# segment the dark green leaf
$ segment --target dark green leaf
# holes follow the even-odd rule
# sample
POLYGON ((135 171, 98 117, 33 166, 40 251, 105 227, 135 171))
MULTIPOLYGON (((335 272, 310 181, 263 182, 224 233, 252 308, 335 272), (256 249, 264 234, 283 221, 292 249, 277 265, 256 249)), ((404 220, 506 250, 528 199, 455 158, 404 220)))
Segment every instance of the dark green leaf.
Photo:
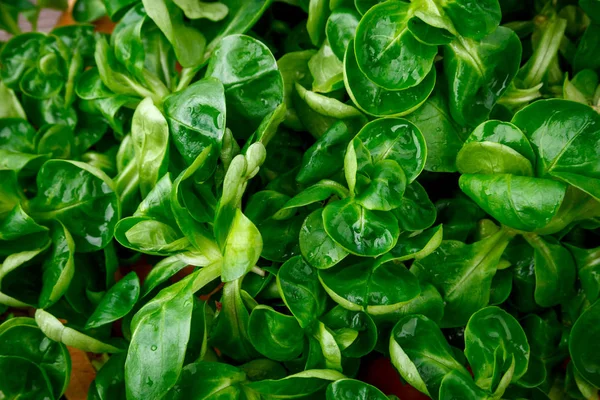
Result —
POLYGON ((319 281, 316 270, 306 263, 301 256, 296 256, 284 263, 279 270, 277 277, 277 284, 283 300, 292 313, 296 318, 302 328, 306 328, 312 324, 325 310, 326 294, 319 281))
POLYGON ((379 265, 369 261, 350 263, 350 261, 326 270, 319 270, 319 278, 325 289, 332 299, 345 308, 354 311, 364 311, 370 314, 383 314, 392 312, 400 307, 402 303, 409 301, 419 295, 420 289, 417 278, 406 269, 402 264, 398 265, 392 262, 384 263, 379 265))
POLYGON ((130 272, 112 287, 108 290, 101 300, 93 314, 91 315, 86 324, 86 329, 92 329, 117 320, 123 317, 131 311, 136 303, 140 293, 140 286, 138 277, 135 272, 130 272))

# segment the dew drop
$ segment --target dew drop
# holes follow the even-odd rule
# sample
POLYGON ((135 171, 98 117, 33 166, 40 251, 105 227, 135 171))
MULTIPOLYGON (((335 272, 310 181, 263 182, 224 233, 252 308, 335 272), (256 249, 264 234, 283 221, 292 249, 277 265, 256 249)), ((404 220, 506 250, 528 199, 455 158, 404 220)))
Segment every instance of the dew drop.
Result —
POLYGON ((151 348, 152 351, 156 351, 157 350, 157 346, 156 345, 152 345, 151 348))

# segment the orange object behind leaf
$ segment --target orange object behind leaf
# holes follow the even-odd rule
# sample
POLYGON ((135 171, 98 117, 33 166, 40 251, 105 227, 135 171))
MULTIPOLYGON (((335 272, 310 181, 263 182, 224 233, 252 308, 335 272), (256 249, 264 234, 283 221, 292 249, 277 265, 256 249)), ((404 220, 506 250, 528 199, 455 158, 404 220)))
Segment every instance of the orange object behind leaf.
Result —
POLYGON ((67 389, 65 393, 66 400, 86 400, 89 388, 96 375, 96 372, 89 359, 87 354, 83 351, 72 347, 67 347, 71 357, 72 367, 70 381, 67 389))
MULTIPOLYGON (((110 20, 106 15, 93 23, 97 32, 106 33, 112 33, 116 24, 110 20)), ((70 0, 68 10, 63 13, 60 17, 56 25, 57 27, 76 24, 77 22, 73 19, 72 12, 75 0, 70 0)))

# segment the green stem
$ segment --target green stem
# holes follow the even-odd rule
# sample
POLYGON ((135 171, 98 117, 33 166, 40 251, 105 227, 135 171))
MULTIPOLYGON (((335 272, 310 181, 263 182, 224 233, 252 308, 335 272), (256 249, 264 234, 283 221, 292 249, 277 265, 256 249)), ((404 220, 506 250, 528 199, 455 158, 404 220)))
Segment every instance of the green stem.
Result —
POLYGON ((18 23, 11 17, 9 12, 8 11, 4 6, 0 5, 0 17, 3 23, 6 27, 8 32, 13 35, 17 35, 22 33, 22 31, 18 25, 18 23))
POLYGON ((542 35, 533 54, 524 67, 521 72, 523 88, 531 88, 541 83, 553 59, 556 55, 559 49, 567 24, 565 19, 553 17, 548 20, 543 28, 542 35))
POLYGON ((175 90, 175 92, 182 90, 186 88, 187 88, 195 76, 197 72, 197 68, 183 68, 180 76, 180 80, 175 90))
POLYGON ((521 233, 522 236, 528 243, 532 248, 539 250, 543 252, 545 247, 542 242, 541 237, 539 234, 530 232, 525 232, 521 233))
POLYGON ((162 104, 163 99, 170 94, 170 91, 160 79, 153 74, 148 71, 144 69, 143 72, 143 81, 150 87, 153 94, 152 98, 155 105, 160 108, 162 104))
POLYGON ((82 64, 82 60, 81 56, 79 52, 75 52, 72 60, 69 66, 68 76, 65 88, 65 106, 68 107, 71 105, 74 100, 75 77, 77 76, 81 69, 82 64))
POLYGON ((115 178, 116 190, 119 195, 124 195, 136 189, 139 185, 139 175, 136 160, 134 159, 129 162, 126 166, 124 170, 115 178))
POLYGON ((218 278, 221 274, 221 263, 214 263, 201 269, 194 279, 192 286, 192 292, 195 293, 201 289, 209 283, 218 278))
POLYGON ((505 94, 499 99, 498 103, 512 109, 517 109, 523 106, 528 104, 532 101, 543 96, 539 90, 540 90, 543 85, 543 82, 537 85, 527 89, 522 89, 516 88, 512 82, 505 94))

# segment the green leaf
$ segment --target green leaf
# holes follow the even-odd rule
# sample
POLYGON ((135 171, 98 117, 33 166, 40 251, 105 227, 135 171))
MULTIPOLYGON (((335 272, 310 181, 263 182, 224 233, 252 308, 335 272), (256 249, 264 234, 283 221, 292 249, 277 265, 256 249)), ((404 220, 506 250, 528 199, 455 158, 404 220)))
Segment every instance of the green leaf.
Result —
POLYGON ((600 23, 600 5, 599 5, 597 0, 580 0, 579 2, 579 6, 583 9, 590 18, 597 23, 600 23))
POLYGON ((384 2, 369 9, 363 16, 357 28, 355 44, 356 57, 359 68, 374 83, 388 90, 398 90, 407 89, 416 85, 423 81, 432 68, 435 55, 437 54, 437 47, 424 44, 417 39, 407 26, 416 6, 402 2, 384 2))
POLYGON ((374 257, 386 253, 396 244, 399 233, 398 223, 394 215, 389 212, 367 210, 350 198, 343 200, 339 200, 328 204, 323 211, 323 220, 325 231, 334 241, 347 251, 353 254, 374 257))
MULTIPOLYGON (((71 368, 71 361, 69 353, 65 345, 61 343, 54 342, 47 338, 37 326, 34 320, 30 318, 18 317, 6 321, 0 327, 0 357, 16 357, 29 361, 42 370, 49 383, 55 398, 59 398, 65 391, 69 383, 71 368)), ((32 385, 32 376, 28 375, 27 384, 32 385)), ((3 370, 9 376, 9 370, 3 370)), ((35 390, 33 385, 30 390, 35 390)), ((26 394, 31 395, 31 391, 26 394)))
POLYGON ((134 316, 131 323, 132 336, 125 365, 125 377, 127 393, 127 397, 139 398, 161 396, 176 383, 182 370, 186 347, 189 340, 191 320, 193 305, 193 279, 202 272, 199 271, 163 290, 153 299, 144 305, 134 316))
POLYGON ((136 1, 134 0, 102 0, 106 8, 107 13, 111 20, 116 21, 120 20, 123 15, 136 1))
POLYGON ((156 264, 149 273, 143 283, 140 297, 143 298, 153 291, 152 290, 159 286, 160 284, 165 282, 188 265, 188 261, 183 254, 177 254, 170 257, 165 258, 156 264))
POLYGON ((238 34, 243 34, 250 30, 255 23, 256 23, 271 4, 271 0, 221 0, 221 3, 225 5, 229 11, 226 17, 217 23, 212 23, 209 21, 201 21, 201 27, 209 42, 206 50, 209 54, 226 36, 238 34))
POLYGON ((14 208, 3 216, 4 217, 0 226, 0 240, 7 241, 13 241, 34 234, 47 233, 49 229, 36 223, 23 209, 21 204, 17 203, 14 208))
POLYGON ((569 77, 565 76, 563 87, 563 99, 574 101, 584 104, 593 104, 595 88, 598 86, 598 75, 592 70, 586 69, 581 71, 574 76, 572 81, 569 81, 569 77))
POLYGON ((168 93, 167 88, 154 82, 152 87, 145 86, 144 77, 138 77, 131 74, 117 59, 114 48, 110 46, 103 37, 98 37, 96 42, 95 59, 102 82, 114 93, 135 98, 143 97, 151 97, 155 103, 160 104, 168 93))
POLYGON ((343 87, 343 65, 339 58, 334 54, 327 39, 326 39, 321 46, 318 52, 312 56, 308 63, 309 69, 314 79, 312 86, 312 91, 319 93, 327 93, 332 92, 343 87))
POLYGON ((346 357, 352 357, 356 358, 365 356, 373 350, 377 342, 378 334, 377 328, 373 320, 369 314, 361 311, 350 311, 338 305, 325 314, 321 319, 324 325, 328 328, 336 335, 345 331, 356 332, 356 336, 349 346, 345 346, 342 350, 342 355, 346 357))
POLYGON ((150 254, 168 255, 189 247, 189 242, 179 230, 171 207, 171 197, 172 185, 169 173, 164 175, 148 195, 141 203, 133 216, 122 219, 117 225, 115 231, 115 239, 124 246, 138 251, 142 250, 150 254), (153 231, 146 230, 144 226, 152 226, 157 229, 153 231))
POLYGON ((319 203, 333 196, 344 197, 348 195, 346 188, 334 181, 330 180, 322 180, 317 183, 303 190, 295 196, 287 201, 273 216, 274 219, 288 219, 299 208, 305 207, 315 203, 319 203))
POLYGON ((372 210, 389 211, 402 205, 402 197, 406 188, 406 178, 403 169, 394 160, 382 160, 373 165, 373 168, 370 172, 370 177, 364 177, 360 183, 360 192, 355 196, 355 201, 367 209, 372 210))
MULTIPOLYGON (((411 315, 420 314, 430 319, 438 324, 441 320, 444 313, 444 301, 436 288, 430 284, 421 284, 421 292, 418 296, 407 302, 402 304, 398 309, 390 313, 379 315, 372 315, 379 329, 387 327, 389 331, 400 318, 411 315)), ((382 332, 378 334, 382 337, 382 332)))
POLYGON ((425 140, 418 128, 406 119, 398 118, 385 118, 372 121, 363 127, 355 138, 351 142, 358 154, 359 148, 364 147, 370 154, 373 165, 382 160, 392 160, 397 162, 404 171, 408 183, 412 183, 422 171, 427 157, 427 149, 425 140))
POLYGON ((115 27, 110 42, 114 49, 115 56, 120 63, 123 64, 128 71, 143 82, 143 72, 146 54, 142 42, 142 29, 148 17, 144 10, 142 3, 139 3, 127 12, 119 23, 115 27))
POLYGON ((106 9, 103 0, 77 0, 74 4, 72 14, 74 20, 80 23, 92 22, 106 15, 106 9))
POLYGON ((248 147, 245 154, 238 154, 232 161, 224 179, 222 196, 215 214, 215 221, 213 227, 214 235, 219 246, 223 252, 223 250, 233 222, 242 200, 242 196, 248 184, 248 181, 257 174, 266 157, 266 148, 260 143, 254 143, 248 147))
POLYGON ((117 197, 111 181, 103 172, 86 164, 73 161, 51 160, 44 164, 37 176, 37 196, 29 202, 32 217, 37 220, 59 220, 69 232, 73 238, 77 252, 90 252, 104 248, 112 238, 119 215, 119 207, 117 197))
POLYGON ((312 324, 325 310, 327 296, 319 281, 317 271, 305 262, 300 255, 289 260, 281 266, 277 275, 277 285, 282 298, 288 308, 298 321, 302 328, 306 328, 312 324))
POLYGON ((597 157, 593 144, 600 140, 600 130, 598 126, 600 122, 600 116, 591 108, 581 104, 563 100, 553 99, 536 102, 517 113, 513 119, 513 123, 521 129, 528 137, 537 156, 536 175, 542 177, 554 177, 578 188, 600 200, 600 172, 593 160, 597 157), (548 118, 543 117, 552 115, 548 118))
MULTIPOLYGON (((17 273, 27 271, 24 267, 31 261, 48 249, 51 243, 46 236, 44 240, 37 244, 38 248, 23 250, 11 245, 11 253, 3 262, 0 272, 0 279, 6 281, 11 272, 17 273)), ((6 305, 13 307, 22 307, 33 306, 36 300, 36 293, 32 296, 28 296, 29 293, 23 293, 23 285, 16 284, 17 293, 4 293, 0 292, 0 303, 6 305), (23 297, 25 301, 18 300, 23 297)), ((25 284, 25 292, 32 290, 25 284)), ((7 285, 4 284, 3 292, 7 292, 7 285)), ((29 242, 27 248, 30 248, 31 244, 29 242)))
MULTIPOLYGON (((201 253, 212 260, 220 259, 222 254, 214 240, 209 229, 202 223, 214 221, 216 204, 217 201, 207 184, 196 184, 193 179, 198 171, 203 169, 209 158, 212 149, 209 147, 204 149, 192 164, 180 174, 173 184, 170 195, 170 208, 176 224, 193 246, 195 251, 201 253)), ((166 179, 165 177, 159 183, 166 179)))
POLYGON ((206 40, 203 34, 199 31, 185 24, 182 11, 175 3, 170 0, 162 0, 154 1, 142 0, 147 14, 158 26, 173 46, 178 60, 183 67, 196 68, 200 66, 204 61, 204 52, 206 44, 206 40))
POLYGON ((600 65, 597 59, 594 55, 599 49, 600 45, 597 39, 600 31, 599 17, 595 16, 595 22, 590 24, 586 30, 579 43, 574 57, 573 63, 575 71, 579 71, 585 69, 597 69, 600 65))
POLYGON ((246 362, 252 359, 259 357, 259 354, 253 346, 250 340, 250 334, 248 330, 249 318, 249 312, 242 300, 241 293, 241 280, 226 283, 223 288, 223 294, 221 300, 222 307, 220 312, 216 315, 214 324, 210 332, 209 339, 209 343, 213 346, 217 347, 220 351, 238 362, 246 362))
POLYGON ((13 89, 19 89, 19 85, 25 73, 35 67, 36 61, 38 57, 41 46, 46 37, 43 33, 30 32, 29 33, 18 35, 14 37, 4 46, 0 52, 0 61, 3 67, 0 70, 0 77, 6 87, 13 89))
POLYGON ((551 14, 541 26, 536 26, 536 39, 533 43, 534 49, 532 55, 519 72, 518 79, 515 83, 520 87, 525 88, 534 88, 541 83, 548 74, 551 66, 556 58, 564 36, 567 25, 567 21, 551 14))
POLYGON ((5 84, 0 81, 0 118, 26 118, 25 113, 20 103, 13 90, 9 89, 5 84))
POLYGON ((156 184, 164 173, 168 162, 168 142, 169 134, 167 121, 159 110, 152 102, 151 98, 145 98, 138 106, 132 120, 132 137, 136 152, 136 158, 139 176, 140 191, 144 198, 156 184))
POLYGON ((435 172, 455 172, 456 168, 455 164, 456 156, 462 145, 464 132, 451 117, 446 96, 441 94, 439 83, 432 95, 417 109, 405 117, 410 121, 417 126, 422 133, 425 139, 427 147, 427 158, 425 166, 425 170, 435 172))
POLYGON ((529 357, 529 345, 525 333, 517 320, 505 311, 497 307, 486 307, 473 314, 470 319, 465 329, 465 354, 473 371, 477 385, 482 388, 491 391, 495 391, 502 373, 506 372, 514 361, 512 383, 517 381, 527 372, 529 357), (500 351, 502 357, 498 364, 496 357, 496 351, 500 351), (494 371, 499 367, 501 371, 494 371))
POLYGON ((392 211, 398 220, 401 229, 408 231, 419 231, 429 228, 435 221, 437 213, 436 208, 433 204, 424 188, 416 180, 407 186, 399 207, 392 211))
POLYGON ((214 362, 198 362, 189 364, 184 368, 178 381, 171 391, 167 393, 167 397, 176 400, 180 400, 192 398, 204 399, 213 398, 225 399, 232 398, 236 398, 240 391, 239 387, 246 379, 246 374, 241 370, 233 366, 222 363, 214 362))
POLYGON ((296 319, 292 316, 285 315, 275 311, 271 307, 259 305, 254 309, 250 315, 248 330, 250 341, 255 348, 264 356, 277 361, 287 361, 292 360, 299 356, 303 349, 304 345, 304 333, 301 328, 296 319))
POLYGON ((43 284, 39 299, 39 308, 46 308, 55 303, 67 290, 73 277, 75 268, 74 259, 75 246, 72 238, 70 234, 61 223, 57 223, 53 229, 51 238, 53 243, 51 252, 43 265, 43 284))
POLYGON ((313 136, 317 138, 323 135, 333 124, 339 120, 347 120, 347 124, 362 126, 366 121, 365 117, 359 110, 332 97, 328 97, 324 95, 307 90, 297 82, 295 84, 295 93, 292 94, 293 104, 301 123, 313 136))
POLYGON ((468 39, 456 40, 445 46, 444 57, 444 69, 448 84, 451 116, 461 125, 476 125, 487 119, 492 109, 498 100, 508 87, 506 83, 511 81, 515 76, 518 70, 521 58, 521 44, 517 35, 510 29, 503 27, 499 27, 479 42, 468 39))
POLYGON ((499 2, 496 0, 485 0, 474 4, 466 0, 456 0, 443 3, 442 9, 454 23, 456 29, 461 36, 478 40, 482 39, 488 34, 492 33, 499 26, 502 15, 499 2))
POLYGON ((187 364, 193 361, 200 360, 207 360, 211 358, 212 353, 209 353, 210 348, 208 343, 209 335, 214 319, 215 313, 208 303, 202 300, 194 299, 190 332, 190 339, 187 346, 184 364, 187 364))
POLYGON ((427 74, 421 82, 414 86, 401 90, 388 90, 378 85, 369 79, 361 70, 357 61, 355 51, 354 41, 351 41, 346 50, 344 58, 344 83, 349 95, 358 108, 364 112, 373 116, 380 117, 397 117, 410 114, 419 108, 427 99, 432 92, 436 81, 436 72, 434 68, 427 74))
POLYGON ((76 157, 77 152, 76 145, 76 141, 73 130, 71 127, 63 125, 53 125, 49 126, 46 126, 39 130, 37 134, 37 152, 41 154, 49 154, 51 158, 67 159, 76 157))
POLYGON ((376 264, 371 261, 355 261, 352 264, 349 258, 348 262, 326 270, 319 270, 319 278, 325 289, 331 298, 343 307, 352 311, 364 311, 370 314, 384 314, 398 309, 402 303, 409 301, 419 295, 420 289, 417 278, 401 264, 390 263, 376 264))
POLYGON ((501 223, 515 229, 526 231, 533 231, 544 228, 558 212, 565 195, 567 187, 564 183, 553 180, 503 174, 485 175, 474 174, 461 176, 459 182, 461 189, 484 210, 501 223))
POLYGON ((443 234, 443 227, 441 224, 430 228, 421 232, 417 232, 407 235, 404 234, 400 236, 398 241, 394 248, 385 256, 386 262, 391 260, 398 261, 404 261, 412 259, 418 260, 427 256, 437 249, 442 242, 443 234))
POLYGON ((479 125, 469 136, 465 141, 465 144, 475 142, 480 142, 482 143, 491 142, 507 146, 528 160, 533 166, 536 161, 536 156, 527 136, 516 126, 509 122, 504 122, 496 120, 489 120, 479 125))
POLYGON ((229 11, 228 7, 224 4, 219 2, 209 2, 185 0, 173 0, 178 7, 182 9, 187 18, 192 19, 199 19, 204 18, 213 21, 219 21, 225 18, 229 11))
POLYGON ((88 393, 88 397, 90 400, 94 399, 103 400, 115 399, 116 400, 125 400, 126 398, 124 367, 126 359, 126 353, 112 355, 110 358, 97 373, 95 379, 91 384, 88 393))
POLYGON ((597 368, 600 363, 598 347, 598 342, 593 339, 598 333, 598 327, 597 322, 600 317, 600 301, 595 301, 579 318, 573 327, 569 339, 569 350, 573 364, 582 377, 596 387, 600 387, 600 376, 597 368))
POLYGON ((86 329, 92 329, 115 321, 127 315, 133 308, 138 299, 140 292, 140 285, 138 277, 135 272, 130 272, 107 291, 96 308, 94 312, 89 318, 86 324, 86 329))
POLYGON ((285 125, 295 130, 302 130, 304 129, 292 102, 296 82, 299 81, 306 85, 312 84, 312 78, 308 66, 308 62, 315 53, 315 50, 306 50, 287 53, 277 61, 277 64, 283 79, 284 101, 286 109, 285 125))
POLYGON ((342 379, 333 383, 328 386, 326 396, 327 400, 351 400, 349 399, 358 400, 384 400, 389 399, 380 390, 375 387, 358 380, 350 379, 342 379))
POLYGON ((72 328, 64 326, 56 317, 42 309, 37 309, 35 313, 35 321, 44 334, 50 339, 54 341, 63 343, 67 346, 71 346, 87 352, 98 353, 117 353, 123 350, 110 344, 101 341, 90 336, 84 334, 72 328))
POLYGON ((303 256, 307 263, 318 269, 324 269, 331 268, 347 256, 348 252, 334 241, 326 232, 323 221, 323 209, 318 209, 311 213, 304 221, 299 234, 299 245, 303 256))
POLYGON ((450 371, 442 380, 439 390, 439 399, 454 398, 459 398, 469 400, 483 400, 493 398, 487 392, 476 385, 471 378, 457 371, 450 371))
POLYGON ((405 316, 397 322, 393 330, 390 340, 390 356, 393 364, 403 377, 411 386, 437 400, 439 388, 445 375, 452 371, 462 374, 469 378, 469 373, 454 357, 451 349, 438 326, 433 321, 422 315, 405 316))
POLYGON ((577 268, 579 280, 588 300, 595 301, 600 295, 600 248, 586 249, 581 248, 570 245, 566 245, 574 258, 577 268))
POLYGON ((263 246, 262 236, 254 224, 237 208, 225 244, 223 256, 223 265, 222 278, 223 282, 230 282, 242 277, 254 267, 260 256, 263 246))
POLYGON ((508 298, 512 291, 513 287, 513 273, 511 269, 506 269, 502 270, 498 270, 493 278, 491 287, 489 305, 498 305, 504 303, 508 298))
POLYGON ((4 219, 9 212, 11 212, 17 204, 19 204, 23 196, 20 191, 20 188, 17 179, 17 175, 14 171, 8 170, 0 170, 0 192, 0 218, 4 219))
POLYGON ((528 234, 523 236, 534 249, 535 253, 535 279, 536 283, 535 292, 535 299, 536 303, 544 307, 550 307, 561 303, 572 297, 574 293, 574 285, 576 277, 576 267, 571 253, 555 239, 551 237, 547 237, 543 238, 534 234, 528 234))
POLYGON ((280 220, 273 218, 266 219, 257 226, 263 239, 263 249, 260 255, 264 259, 272 261, 283 262, 287 261, 291 257, 300 254, 299 241, 299 234, 306 214, 304 213, 285 220, 280 220))
POLYGON ((326 0, 309 0, 308 11, 307 30, 313 45, 318 47, 322 42, 325 35, 325 29, 329 14, 328 3, 326 0))
POLYGON ((221 40, 214 50, 208 66, 206 76, 219 79, 223 83, 227 104, 227 126, 233 131, 235 138, 246 138, 250 136, 266 116, 274 111, 283 101, 283 80, 274 57, 268 47, 256 39, 243 35, 232 35, 221 40))
POLYGON ((301 165, 296 178, 299 183, 308 184, 315 183, 320 180, 329 177, 342 168, 344 160, 344 155, 349 142, 352 138, 352 132, 349 126, 343 121, 338 121, 329 127, 317 140, 309 149, 304 152, 301 165))
POLYGON ((277 380, 266 380, 250 383, 246 386, 264 396, 275 399, 288 398, 299 398, 307 396, 315 395, 326 387, 330 382, 345 378, 340 372, 327 369, 321 370, 307 370, 296 374, 290 375, 285 378, 277 380))
MULTIPOLYGON (((319 321, 311 327, 310 331, 312 338, 316 340, 320 348, 320 352, 319 356, 323 359, 325 367, 332 370, 341 371, 343 370, 342 361, 341 347, 338 341, 344 341, 341 337, 336 338, 333 332, 325 326, 322 322, 319 321)), ((353 334, 350 340, 354 340, 356 336, 356 332, 348 332, 353 334)))
POLYGON ((533 167, 530 161, 509 147, 502 144, 484 141, 486 142, 467 142, 458 154, 456 161, 457 168, 461 174, 510 174, 518 176, 533 176, 533 167))
POLYGON ((341 7, 333 10, 326 23, 326 36, 332 50, 339 60, 343 60, 347 48, 351 47, 353 50, 353 45, 351 41, 354 37, 361 16, 352 8, 341 7))
POLYGON ((190 244, 188 240, 178 230, 167 224, 153 219, 141 217, 129 217, 118 222, 115 238, 124 246, 144 253, 158 255, 169 255, 183 251, 189 248, 190 244))
POLYGON ((408 28, 415 37, 422 43, 434 46, 448 44, 456 37, 446 29, 442 27, 438 27, 430 25, 418 17, 413 17, 408 22, 408 28))
POLYGON ((529 361, 529 366, 526 373, 521 379, 519 383, 526 387, 534 387, 538 386, 545 381, 552 367, 558 360, 562 360, 567 354, 566 343, 562 337, 563 329, 554 311, 551 311, 540 315, 530 314, 521 321, 521 325, 525 331, 531 350, 531 355, 529 361))
POLYGON ((188 165, 192 164, 202 151, 210 146, 211 150, 206 166, 201 171, 202 177, 207 177, 214 170, 221 147, 225 128, 225 95, 222 83, 215 79, 205 79, 197 82, 165 99, 164 104, 165 114, 175 146, 188 165))
POLYGON ((33 362, 19 356, 0 356, 0 371, 13 371, 17 370, 21 372, 15 375, 5 372, 0 379, 0 389, 7 398, 34 399, 53 399, 53 394, 51 384, 43 370, 33 362))
POLYGON ((473 313, 487 305, 489 301, 491 283, 501 256, 512 236, 503 229, 495 234, 483 240, 469 245, 456 241, 445 241, 430 255, 416 262, 417 276, 431 282, 441 293, 446 305, 441 326, 446 327, 456 327, 465 325, 473 313))

